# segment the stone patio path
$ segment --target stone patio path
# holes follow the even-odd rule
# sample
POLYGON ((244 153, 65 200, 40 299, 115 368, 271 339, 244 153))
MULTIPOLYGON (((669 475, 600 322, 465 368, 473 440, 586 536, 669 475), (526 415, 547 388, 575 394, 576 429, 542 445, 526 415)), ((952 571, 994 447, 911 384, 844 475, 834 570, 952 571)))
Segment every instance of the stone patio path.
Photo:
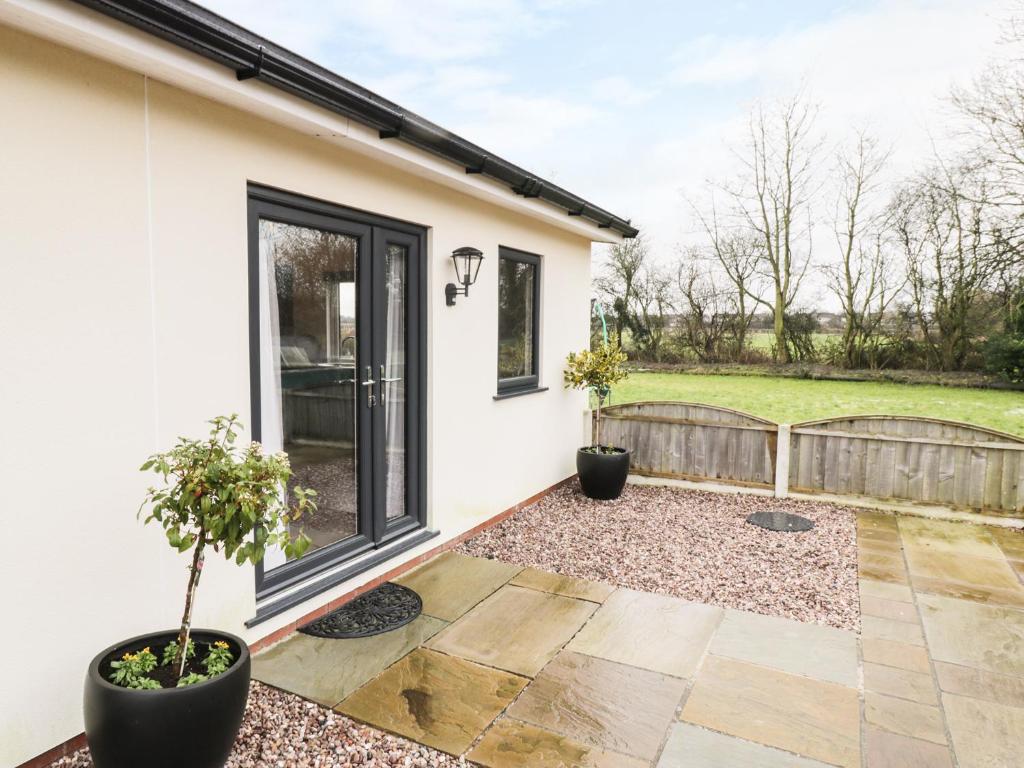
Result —
POLYGON ((424 614, 406 627, 375 638, 345 641, 295 635, 254 657, 254 678, 331 707, 351 717, 490 768, 635 768, 643 765, 664 768, 865 766, 869 768, 1023 766, 1024 758, 1024 533, 866 512, 858 517, 862 634, 627 590, 447 551, 397 580, 421 593, 424 614))

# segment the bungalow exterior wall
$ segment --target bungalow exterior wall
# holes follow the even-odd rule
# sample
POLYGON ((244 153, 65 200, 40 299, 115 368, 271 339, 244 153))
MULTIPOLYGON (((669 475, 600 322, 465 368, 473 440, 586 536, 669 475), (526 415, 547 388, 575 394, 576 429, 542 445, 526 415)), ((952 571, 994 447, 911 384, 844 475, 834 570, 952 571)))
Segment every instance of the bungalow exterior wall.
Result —
POLYGON ((561 388, 562 363, 568 352, 588 345, 591 243, 587 237, 497 206, 351 151, 0 24, 0 255, 0 322, 5 360, 0 385, 0 463, 6 483, 2 572, 5 617, 0 667, 0 765, 17 765, 81 732, 81 685, 88 660, 103 647, 140 632, 174 626, 180 615, 187 560, 172 553, 156 527, 143 527, 134 516, 150 478, 137 471, 144 458, 184 434, 204 434, 207 417, 235 411, 250 414, 246 224, 247 184, 253 182, 427 226, 426 268, 428 276, 428 524, 440 537, 249 630, 243 624, 255 615, 254 570, 209 558, 198 596, 195 625, 227 629, 252 641, 574 473, 574 451, 583 439, 584 396, 561 388), (545 391, 496 402, 497 318, 497 257, 499 244, 543 255, 540 378, 545 391), (449 253, 463 244, 479 247, 486 256, 476 286, 452 308, 444 305, 443 286, 454 278, 449 253))

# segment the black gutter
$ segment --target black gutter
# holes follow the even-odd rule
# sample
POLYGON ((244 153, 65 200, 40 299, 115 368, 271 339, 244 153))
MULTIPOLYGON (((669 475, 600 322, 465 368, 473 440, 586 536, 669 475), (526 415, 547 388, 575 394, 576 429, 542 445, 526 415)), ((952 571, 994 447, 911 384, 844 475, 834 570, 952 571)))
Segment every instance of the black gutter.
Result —
POLYGON ((233 23, 210 11, 186 0, 74 0, 80 4, 185 48, 234 70, 240 80, 255 78, 323 108, 378 130, 381 139, 396 138, 462 166, 469 173, 479 173, 509 186, 516 194, 544 200, 565 210, 568 215, 581 217, 630 239, 639 233, 629 222, 549 182, 544 180, 378 95, 233 23))

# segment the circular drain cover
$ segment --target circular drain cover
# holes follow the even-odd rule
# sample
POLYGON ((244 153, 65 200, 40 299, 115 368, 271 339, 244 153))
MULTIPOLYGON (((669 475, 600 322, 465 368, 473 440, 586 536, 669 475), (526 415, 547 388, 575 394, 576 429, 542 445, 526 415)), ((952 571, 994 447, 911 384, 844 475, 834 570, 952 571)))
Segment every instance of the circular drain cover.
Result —
POLYGON ((386 582, 380 586, 354 599, 340 608, 302 627, 298 631, 313 636, 335 639, 347 639, 365 637, 384 633, 409 623, 419 616, 422 610, 422 600, 416 592, 402 585, 386 582))
POLYGON ((783 532, 798 532, 810 530, 815 525, 812 521, 801 516, 783 512, 773 511, 775 512, 757 512, 747 517, 747 522, 769 530, 783 532))

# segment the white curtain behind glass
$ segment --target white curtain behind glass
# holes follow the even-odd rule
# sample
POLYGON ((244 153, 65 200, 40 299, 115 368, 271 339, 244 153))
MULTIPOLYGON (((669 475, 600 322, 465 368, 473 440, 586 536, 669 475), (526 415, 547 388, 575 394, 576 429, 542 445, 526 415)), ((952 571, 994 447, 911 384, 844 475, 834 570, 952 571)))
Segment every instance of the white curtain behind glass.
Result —
MULTIPOLYGON (((261 220, 259 225, 260 367, 260 401, 261 441, 266 451, 271 453, 283 450, 284 444, 281 381, 279 313, 275 272, 275 255, 280 227, 274 222, 261 220)), ((287 561, 284 552, 278 548, 272 548, 267 551, 264 561, 265 571, 283 564, 287 561)))
POLYGON ((386 252, 386 272, 387 300, 385 376, 400 380, 384 384, 386 436, 386 516, 390 519, 405 515, 405 452, 406 330, 406 250, 403 246, 389 245, 386 252))

